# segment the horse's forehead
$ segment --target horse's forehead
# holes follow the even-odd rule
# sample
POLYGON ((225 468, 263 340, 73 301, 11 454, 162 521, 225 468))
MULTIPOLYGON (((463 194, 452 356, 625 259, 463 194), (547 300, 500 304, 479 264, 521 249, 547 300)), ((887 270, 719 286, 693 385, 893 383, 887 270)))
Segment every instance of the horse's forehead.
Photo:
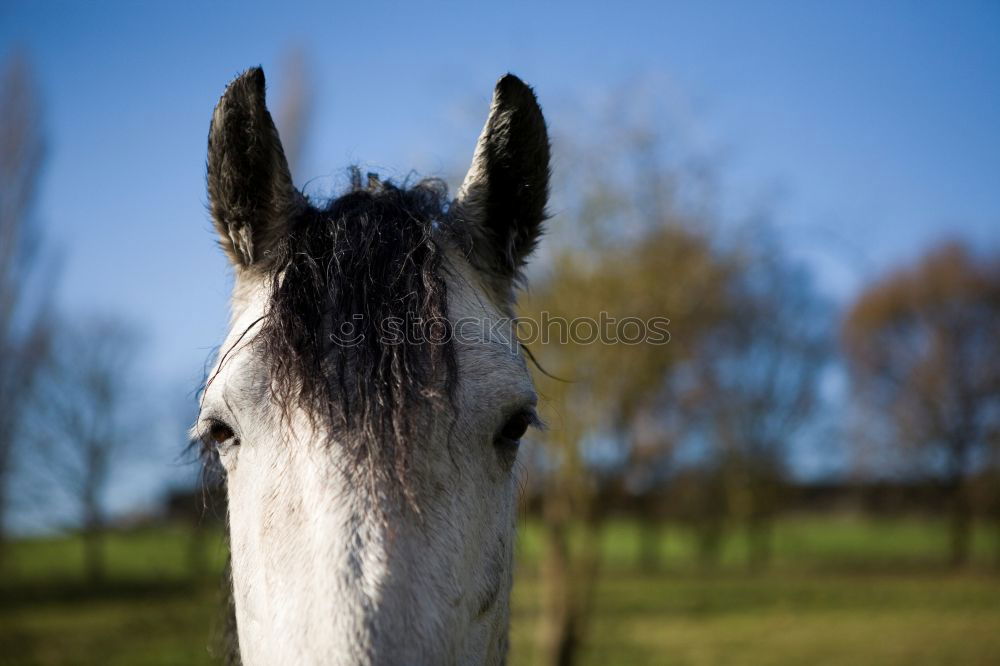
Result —
POLYGON ((246 391, 226 391, 227 387, 238 385, 242 388, 246 388, 253 383, 251 376, 258 364, 251 363, 253 356, 250 352, 252 338, 259 330, 267 304, 267 289, 265 280, 238 278, 231 299, 229 330, 218 352, 214 366, 208 376, 203 402, 209 402, 217 396, 232 395, 235 400, 246 391))
POLYGON ((240 323, 248 324, 262 316, 266 309, 270 282, 264 275, 238 275, 231 297, 230 327, 229 336, 233 335, 235 331, 240 330, 240 323))
POLYGON ((463 376, 467 378, 478 376, 495 383, 513 383, 522 392, 531 388, 531 381, 516 333, 514 320, 508 315, 506 308, 493 300, 494 292, 485 286, 481 277, 462 257, 452 257, 448 279, 449 297, 449 318, 463 376))
MULTIPOLYGON (((507 314, 504 307, 495 302, 492 291, 485 286, 482 276, 458 253, 449 252, 448 265, 445 275, 448 291, 448 317, 452 325, 454 342, 467 376, 484 376, 498 382, 517 380, 518 385, 530 381, 511 318, 507 314)), ((216 378, 208 388, 222 391, 228 385, 235 394, 245 394, 250 385, 265 378, 263 359, 254 354, 253 339, 260 331, 268 306, 273 281, 269 276, 249 274, 238 277, 232 294, 229 330, 210 376, 216 378)))

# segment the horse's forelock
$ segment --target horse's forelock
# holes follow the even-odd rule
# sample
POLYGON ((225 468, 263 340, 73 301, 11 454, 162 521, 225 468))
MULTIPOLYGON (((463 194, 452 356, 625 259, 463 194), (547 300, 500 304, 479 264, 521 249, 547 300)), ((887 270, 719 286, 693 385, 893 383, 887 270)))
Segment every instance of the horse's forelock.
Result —
POLYGON ((376 474, 390 474, 404 490, 414 433, 427 406, 436 411, 452 401, 458 366, 450 336, 445 251, 446 235, 455 232, 447 222, 447 187, 439 180, 424 180, 411 187, 383 183, 371 175, 364 187, 356 172, 349 191, 322 208, 309 207, 294 221, 290 232, 274 253, 270 301, 256 342, 270 366, 274 400, 287 419, 292 406, 302 406, 317 426, 325 427, 342 445, 351 447, 357 461, 376 474), (444 334, 445 341, 429 341, 427 337, 444 334))

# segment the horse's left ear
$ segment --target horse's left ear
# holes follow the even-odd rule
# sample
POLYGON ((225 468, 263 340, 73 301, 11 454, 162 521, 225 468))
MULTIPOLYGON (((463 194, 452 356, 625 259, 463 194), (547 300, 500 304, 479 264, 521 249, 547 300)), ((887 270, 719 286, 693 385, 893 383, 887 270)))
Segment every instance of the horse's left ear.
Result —
POLYGON ((220 243, 236 268, 264 267, 271 249, 286 234, 292 216, 304 203, 304 197, 294 187, 278 134, 265 103, 265 77, 260 67, 248 70, 230 83, 215 109, 209 132, 207 170, 207 185, 212 217, 220 238, 220 243))
POLYGON ((541 235, 548 195, 550 149, 545 120, 532 89, 512 74, 506 74, 496 85, 489 115, 475 151, 471 167, 462 185, 455 203, 457 223, 466 225, 472 240, 472 261, 481 269, 509 284, 515 279, 541 235))

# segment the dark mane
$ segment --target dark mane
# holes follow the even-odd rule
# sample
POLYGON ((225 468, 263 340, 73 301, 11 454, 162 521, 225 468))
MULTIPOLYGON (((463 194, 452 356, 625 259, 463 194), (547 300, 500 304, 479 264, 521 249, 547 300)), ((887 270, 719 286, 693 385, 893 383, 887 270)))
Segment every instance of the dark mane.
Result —
POLYGON ((372 174, 363 185, 358 170, 353 170, 349 191, 320 208, 310 206, 292 223, 289 235, 276 247, 272 258, 271 295, 260 332, 255 340, 269 360, 275 399, 287 416, 290 405, 299 405, 334 433, 347 432, 342 445, 352 446, 358 462, 377 476, 388 474, 403 490, 411 453, 408 447, 420 416, 428 411, 414 406, 424 404, 435 410, 452 398, 458 367, 450 337, 444 244, 452 232, 447 220, 447 186, 440 180, 423 180, 412 186, 381 182, 372 174))

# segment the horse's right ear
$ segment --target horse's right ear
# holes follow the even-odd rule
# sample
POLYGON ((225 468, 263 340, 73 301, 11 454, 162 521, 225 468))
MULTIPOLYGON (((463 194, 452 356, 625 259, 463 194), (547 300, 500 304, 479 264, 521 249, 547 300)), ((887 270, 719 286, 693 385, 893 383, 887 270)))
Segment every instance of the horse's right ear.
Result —
POLYGON ((236 268, 265 267, 274 245, 286 234, 290 219, 304 203, 304 198, 294 187, 277 131, 265 104, 265 78, 262 68, 249 69, 230 84, 214 110, 208 138, 207 185, 212 218, 220 238, 220 243, 236 268))
POLYGON ((512 74, 506 74, 496 85, 489 115, 477 145, 471 166, 455 201, 455 217, 468 230, 472 243, 471 260, 505 291, 516 278, 541 234, 548 194, 550 149, 545 120, 532 89, 512 74))

